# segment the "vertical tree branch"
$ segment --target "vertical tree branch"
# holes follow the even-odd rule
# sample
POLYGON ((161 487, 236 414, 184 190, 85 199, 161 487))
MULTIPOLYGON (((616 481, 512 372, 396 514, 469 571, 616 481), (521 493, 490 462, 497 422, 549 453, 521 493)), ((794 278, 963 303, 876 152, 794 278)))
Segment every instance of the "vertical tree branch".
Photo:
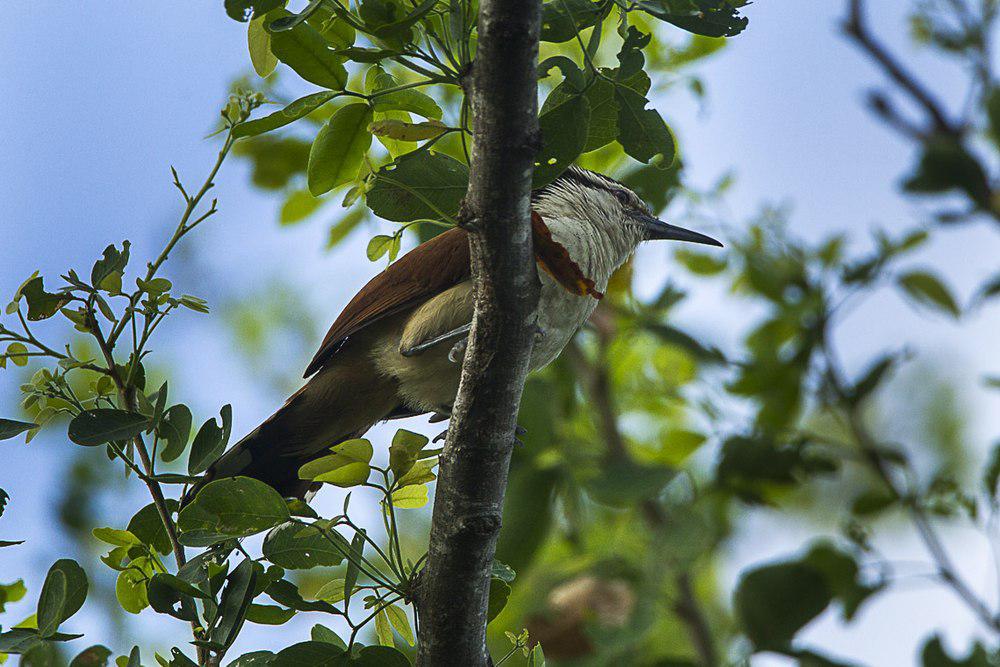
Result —
POLYGON ((464 226, 469 230, 476 303, 470 342, 463 365, 462 377, 441 462, 432 522, 428 559, 416 597, 421 618, 418 664, 426 666, 452 664, 473 667, 492 663, 485 646, 490 571, 499 530, 517 414, 536 330, 536 310, 539 288, 530 233, 530 197, 534 155, 538 146, 536 66, 540 25, 539 0, 481 0, 478 19, 478 51, 469 81, 474 137, 469 188, 462 217, 464 226))

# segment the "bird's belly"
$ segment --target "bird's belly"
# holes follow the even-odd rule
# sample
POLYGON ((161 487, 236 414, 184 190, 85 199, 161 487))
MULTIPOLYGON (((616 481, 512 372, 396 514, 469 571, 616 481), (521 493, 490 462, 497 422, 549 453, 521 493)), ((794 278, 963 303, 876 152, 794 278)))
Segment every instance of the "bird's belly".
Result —
POLYGON ((586 322, 597 306, 598 301, 589 295, 579 296, 571 293, 545 274, 541 274, 542 286, 538 310, 538 325, 542 332, 541 336, 536 341, 533 349, 530 366, 534 370, 544 367, 556 358, 579 329, 586 322))

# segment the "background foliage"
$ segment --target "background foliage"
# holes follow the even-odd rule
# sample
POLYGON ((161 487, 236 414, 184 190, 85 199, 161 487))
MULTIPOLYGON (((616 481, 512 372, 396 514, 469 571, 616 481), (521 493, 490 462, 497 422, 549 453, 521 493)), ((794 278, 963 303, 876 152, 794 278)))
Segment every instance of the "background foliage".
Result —
MULTIPOLYGON (((897 291, 930 317, 972 318, 989 307, 998 282, 985 275, 974 294, 954 295, 944 267, 921 266, 910 259, 931 237, 995 218, 990 172, 996 151, 989 41, 995 7, 924 3, 914 9, 913 34, 929 47, 968 66, 972 102, 963 109, 937 99, 857 21, 848 24, 856 41, 896 79, 869 99, 874 113, 920 151, 902 187, 932 205, 866 241, 838 236, 806 242, 789 231, 788 212, 771 208, 747 223, 730 219, 724 208, 728 180, 705 192, 685 187, 683 137, 676 141, 682 160, 643 167, 623 155, 649 159, 676 143, 654 127, 631 132, 621 118, 595 125, 594 110, 609 98, 628 109, 630 96, 651 93, 599 77, 574 89, 579 71, 562 60, 543 113, 571 113, 544 127, 577 129, 589 117, 590 133, 547 142, 558 165, 593 147, 579 162, 621 177, 660 209, 671 204, 672 219, 697 228, 723 221, 731 231, 725 257, 677 249, 675 258, 694 278, 691 293, 721 285, 753 326, 738 344, 722 345, 680 329, 674 318, 688 296, 672 281, 636 295, 637 276, 625 269, 590 327, 559 362, 530 381, 520 421, 529 431, 516 458, 499 558, 518 574, 497 571, 498 600, 510 596, 492 625, 498 660, 512 647, 505 631, 542 641, 548 660, 587 665, 634 659, 642 664, 713 664, 743 661, 756 651, 783 653, 807 665, 838 660, 797 637, 805 625, 832 605, 848 621, 908 580, 925 579, 951 589, 986 627, 983 645, 953 652, 971 657, 961 663, 930 636, 921 652, 923 664, 990 664, 997 625, 990 595, 955 568, 940 529, 951 524, 977 527, 990 538, 997 472, 990 461, 980 473, 969 464, 963 415, 930 370, 900 392, 883 388, 900 366, 920 364, 919 351, 907 350, 904 341, 885 341, 886 355, 844 367, 837 334, 854 305, 884 290, 897 291), (800 551, 750 569, 732 585, 719 578, 719 559, 735 532, 760 507, 779 508, 785 521, 805 521, 810 535, 800 551), (881 534, 908 531, 924 540, 927 552, 919 564, 891 562, 875 544, 881 534), (616 134, 620 143, 602 148, 599 142, 616 134)), ((234 144, 251 166, 254 184, 282 193, 280 223, 318 224, 324 201, 315 198, 329 183, 336 200, 361 194, 381 218, 406 223, 421 209, 395 185, 409 176, 460 189, 462 147, 458 130, 430 136, 440 157, 420 152, 421 168, 408 171, 404 159, 388 178, 355 157, 370 147, 369 160, 388 161, 405 137, 364 138, 370 122, 392 132, 438 132, 435 115, 463 123, 458 95, 433 100, 409 95, 396 109, 332 102, 281 133, 234 144), (424 114, 423 126, 409 127, 391 113, 424 114), (362 138, 343 143, 323 140, 352 130, 362 138), (339 154, 311 164, 311 153, 330 149, 339 154)), ((294 598, 273 568, 259 573, 244 565, 208 576, 200 595, 181 584, 153 586, 170 543, 143 531, 138 517, 98 536, 114 547, 111 563, 143 576, 119 575, 118 601, 130 612, 153 602, 186 618, 170 601, 220 593, 236 610, 214 616, 213 636, 224 645, 242 618, 277 621, 295 607, 321 604, 294 598), (257 592, 257 581, 279 605, 250 612, 229 591, 257 592)), ((664 34, 643 49, 653 85, 704 93, 691 68, 723 46, 720 40, 664 34)), ((73 611, 81 575, 59 560, 39 592, 37 631, 19 630, 8 641, 51 639, 73 611)), ((287 518, 289 510, 258 489, 260 524, 224 520, 224 507, 179 522, 190 543, 245 534, 287 518)), ((150 430, 166 443, 161 456, 180 455, 165 428, 184 410, 157 409, 161 382, 152 382, 144 419, 114 421, 114 440, 150 430)), ((611 80, 627 79, 642 39, 629 31, 616 49, 614 16, 604 28, 611 45, 587 52, 594 61, 620 67, 611 80)), ((28 418, 40 421, 62 409, 58 373, 36 374, 29 388, 28 418)), ((201 307, 148 274, 128 301, 149 308, 201 307)), ((211 419, 195 438, 187 471, 194 474, 229 435, 225 408, 219 425, 211 419)), ((89 274, 87 284, 113 294, 125 246, 111 248, 89 274)), ((21 291, 28 322, 48 314, 63 299, 33 280, 21 291)), ((344 594, 351 567, 289 577, 312 598, 331 583, 344 594)), ((367 229, 367 214, 359 201, 329 228, 331 246, 367 229)), ((383 224, 368 245, 370 259, 394 255, 407 240, 402 227, 383 224)), ((370 641, 407 646, 401 619, 387 611, 370 641)), ((94 456, 88 456, 68 484, 68 496, 92 494, 94 456)), ((269 336, 266 315, 230 315, 250 341, 269 336)), ((553 19, 549 36, 578 57, 590 41, 586 29, 579 44, 553 19)), ((417 519, 403 529, 399 547, 417 559, 424 532, 417 519)), ((73 500, 65 502, 67 525, 86 537, 93 525, 73 500)), ((78 421, 69 438, 80 444, 101 444, 109 435, 78 421)), ((273 546, 285 528, 262 546, 273 566, 294 569, 273 546)), ((231 124, 261 100, 243 95, 228 111, 231 124)), ((11 340, 8 363, 20 364, 31 340, 11 340)), ((103 353, 99 340, 71 355, 86 364, 103 353)), ((254 86, 276 97, 287 69, 254 86)), ((95 406, 115 389, 98 383, 71 389, 92 392, 95 406)), ((302 75, 341 87, 337 68, 302 75)), ((368 96, 377 90, 378 69, 357 76, 368 96)), ((82 305, 100 312, 100 292, 83 288, 82 305)), ((347 465, 368 465, 369 449, 363 446, 347 465)), ((420 216, 449 213, 436 199, 420 216)), ((53 645, 47 641, 32 655, 48 661, 53 645)), ((123 358, 121 373, 130 379, 139 372, 123 358)), ((6 591, 11 603, 24 595, 16 584, 6 591)), ((432 233, 433 225, 413 225, 418 234, 432 233)), ((314 565, 337 566, 336 555, 314 565)), ((328 472, 345 472, 342 458, 328 472)))

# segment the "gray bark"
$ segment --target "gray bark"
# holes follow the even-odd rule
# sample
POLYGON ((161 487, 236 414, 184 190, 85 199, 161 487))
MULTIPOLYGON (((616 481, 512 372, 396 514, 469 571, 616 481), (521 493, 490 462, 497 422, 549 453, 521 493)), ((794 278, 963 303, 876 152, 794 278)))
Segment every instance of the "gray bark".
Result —
POLYGON ((420 620, 418 664, 426 667, 446 665, 477 666, 491 664, 485 643, 490 572, 499 531, 516 420, 534 337, 539 286, 532 247, 530 220, 530 198, 533 161, 538 146, 536 69, 540 20, 539 0, 481 0, 478 19, 478 51, 469 82, 474 135, 469 188, 462 217, 470 236, 472 269, 476 290, 476 310, 459 390, 441 460, 433 514, 428 559, 416 593, 420 620))

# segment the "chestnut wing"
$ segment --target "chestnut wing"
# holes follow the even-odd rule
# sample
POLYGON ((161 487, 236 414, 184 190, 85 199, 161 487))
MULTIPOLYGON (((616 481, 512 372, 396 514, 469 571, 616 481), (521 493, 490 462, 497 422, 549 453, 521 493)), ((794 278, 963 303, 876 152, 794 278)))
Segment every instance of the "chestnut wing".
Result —
POLYGON ((363 287, 344 309, 329 330, 318 351, 306 369, 305 377, 309 377, 330 361, 348 338, 369 325, 383 318, 416 306, 470 278, 470 259, 467 233, 459 228, 453 228, 419 245, 392 264, 363 287))

